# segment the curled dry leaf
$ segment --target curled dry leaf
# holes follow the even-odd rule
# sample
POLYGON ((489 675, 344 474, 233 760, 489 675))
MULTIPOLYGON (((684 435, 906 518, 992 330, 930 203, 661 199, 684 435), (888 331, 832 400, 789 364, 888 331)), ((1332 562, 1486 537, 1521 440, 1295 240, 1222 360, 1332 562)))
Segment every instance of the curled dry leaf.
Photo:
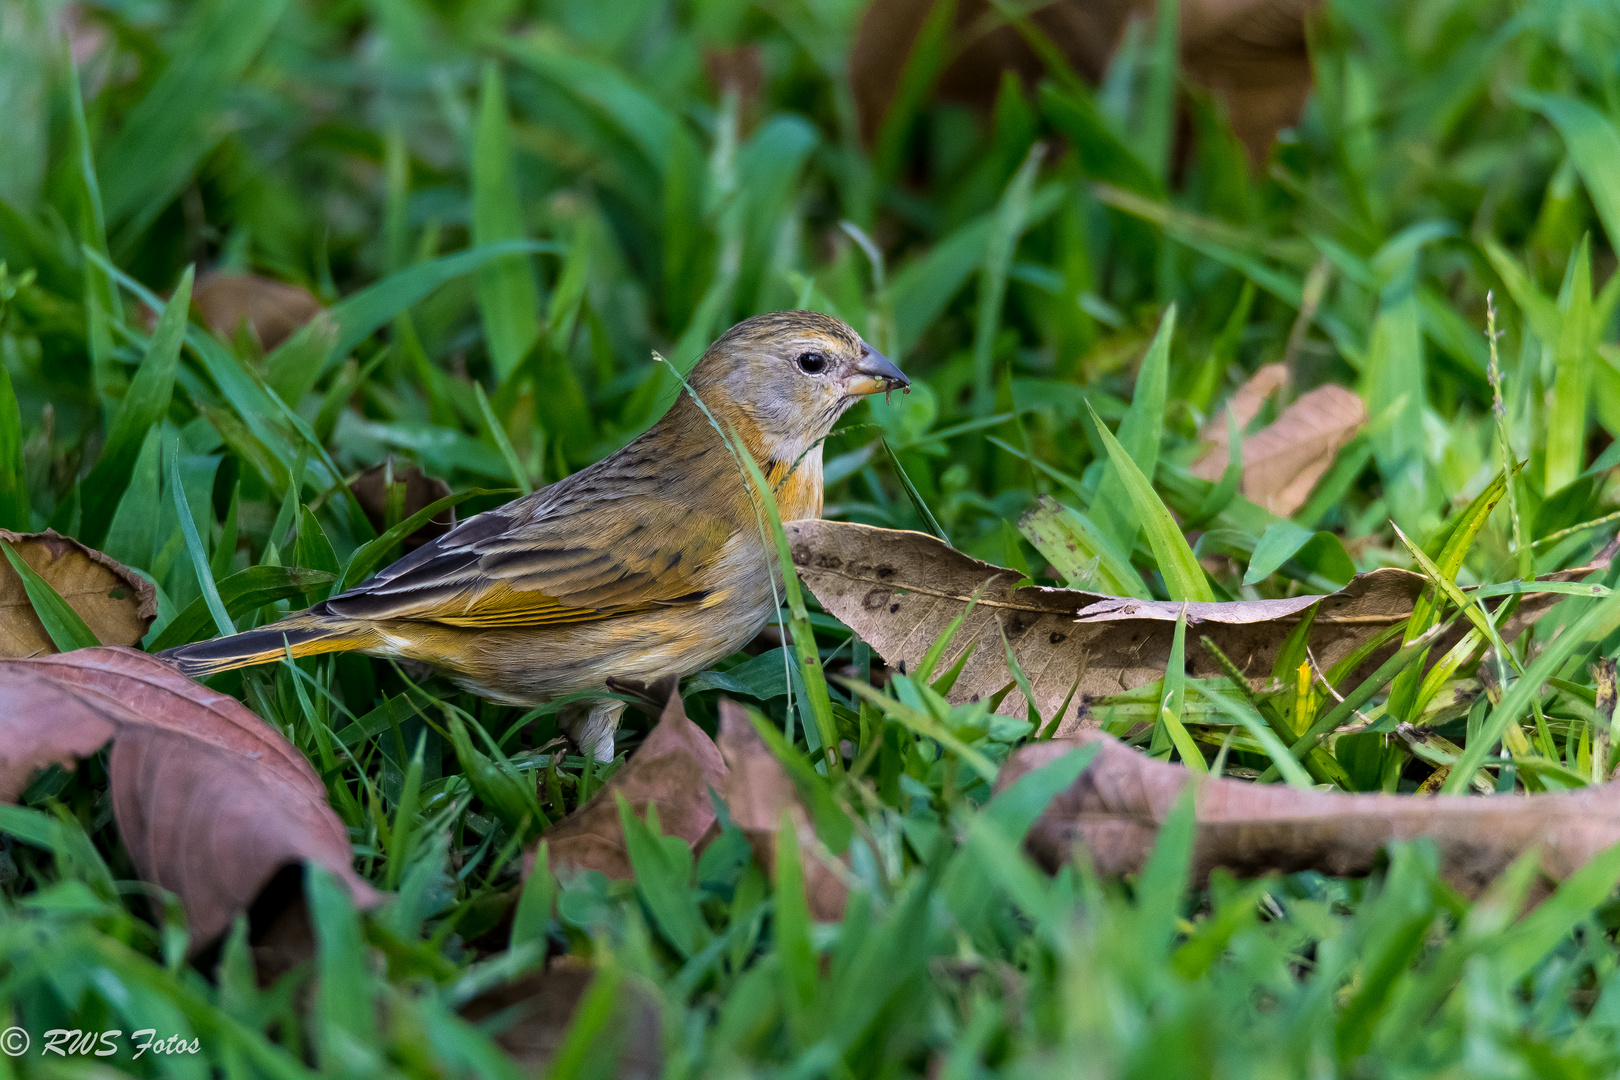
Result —
MULTIPOLYGON (((1246 875, 1313 869, 1336 876, 1362 874, 1373 868, 1381 848, 1393 841, 1427 836, 1438 846, 1442 873, 1461 891, 1476 896, 1517 856, 1538 847, 1542 868, 1552 879, 1565 879, 1597 853, 1620 841, 1620 787, 1604 785, 1566 794, 1432 797, 1331 793, 1205 777, 1197 790, 1194 877, 1201 884, 1215 867, 1246 875)), ((1192 775, 1185 767, 1153 760, 1099 732, 1078 734, 1077 742, 1099 742, 1102 750, 1075 783, 1050 803, 1025 839, 1031 856, 1053 870, 1082 846, 1099 872, 1117 874, 1139 871, 1147 861, 1159 829, 1192 775)), ((1015 753, 997 779, 1001 787, 1073 748, 1072 740, 1054 740, 1028 745, 1015 753)))
POLYGON ((721 700, 719 746, 729 770, 722 791, 733 822, 746 834, 758 862, 775 878, 776 844, 783 812, 787 812, 794 825, 803 862, 805 887, 810 911, 815 919, 827 922, 841 918, 848 898, 848 888, 816 834, 792 779, 758 734, 745 709, 726 698, 721 700))
MULTIPOLYGON (((17 554, 64 598, 103 645, 136 645, 141 641, 157 614, 156 590, 150 582, 106 555, 49 529, 40 534, 21 534, 0 529, 0 539, 12 545, 17 554)), ((7 561, 0 559, 0 659, 33 656, 57 651, 27 596, 22 579, 7 561)))
POLYGON ((234 699, 189 680, 158 659, 125 647, 100 647, 40 658, 0 661, 0 801, 14 802, 36 770, 55 763, 70 767, 111 740, 109 775, 114 817, 140 877, 177 894, 186 908, 194 950, 217 938, 282 867, 307 862, 318 863, 346 883, 362 907, 381 899, 352 869, 348 831, 327 804, 325 787, 304 757, 267 724, 234 699))
MULTIPOLYGON (((1065 734, 1086 714, 1085 700, 1121 693, 1160 679, 1168 661, 1175 624, 1183 608, 1197 635, 1206 635, 1253 680, 1268 678, 1278 649, 1308 608, 1320 601, 1310 638, 1314 656, 1324 671, 1390 625, 1406 619, 1427 582, 1423 576, 1390 567, 1359 575, 1339 592, 1272 600, 1201 603, 1135 600, 1076 590, 1017 585, 1022 573, 976 560, 925 534, 843 522, 808 520, 786 524, 796 567, 825 610, 857 632, 893 667, 914 666, 977 592, 978 600, 958 631, 938 670, 948 670, 967 648, 973 650, 948 696, 954 703, 992 696, 1012 682, 1002 647, 1002 631, 1030 681, 1040 715, 1050 718, 1075 686, 1075 713, 1063 720, 1065 734)), ((1518 634, 1561 597, 1536 594, 1527 596, 1503 634, 1518 634)), ((1188 675, 1213 678, 1223 673, 1202 648, 1186 649, 1188 675)), ((1026 716, 1023 695, 1015 688, 997 710, 1008 716, 1026 716)), ((1593 566, 1549 576, 1563 578, 1592 572, 1593 566)), ((1435 656, 1456 637, 1437 643, 1435 656)))
POLYGON ((213 271, 202 275, 195 283, 192 296, 193 303, 214 333, 229 338, 244 324, 266 352, 274 349, 322 310, 319 300, 303 288, 251 274, 235 274, 213 271))
MULTIPOLYGON (((390 485, 403 484, 404 489, 396 520, 403 520, 453 493, 444 481, 427 476, 416 465, 396 463, 391 455, 385 461, 362 472, 349 486, 373 527, 380 533, 387 527, 387 504, 390 485)), ((404 538, 402 545, 407 552, 449 531, 453 524, 453 510, 447 509, 439 516, 404 538)))
MULTIPOLYGON (((1337 451, 1354 437, 1367 415, 1361 398, 1345 388, 1329 384, 1310 391, 1288 406, 1274 422, 1242 442, 1242 492, 1247 498, 1281 516, 1288 517, 1305 504, 1317 482, 1329 468, 1337 451)), ((1205 435, 1216 443, 1189 471, 1205 480, 1216 481, 1227 468, 1229 458, 1223 417, 1220 428, 1205 435)), ((1242 409, 1254 404, 1251 420, 1259 405, 1245 397, 1247 385, 1233 396, 1235 415, 1242 421, 1242 409)))
MULTIPOLYGON (((718 820, 709 788, 721 789, 727 769, 712 739, 686 717, 679 694, 672 694, 657 725, 630 759, 591 801, 545 832, 552 866, 596 870, 613 879, 630 879, 632 872, 616 799, 622 793, 639 816, 645 816, 649 805, 656 805, 663 834, 680 837, 696 847, 718 820)), ((533 848, 525 858, 526 869, 532 867, 533 848)))

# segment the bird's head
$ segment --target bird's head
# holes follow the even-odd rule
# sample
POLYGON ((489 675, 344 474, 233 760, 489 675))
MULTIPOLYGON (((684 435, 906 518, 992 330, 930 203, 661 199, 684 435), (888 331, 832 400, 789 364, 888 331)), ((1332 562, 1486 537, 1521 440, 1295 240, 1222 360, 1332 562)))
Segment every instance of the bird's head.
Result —
POLYGON ((862 340, 854 330, 841 320, 812 311, 786 311, 754 316, 734 326, 712 345, 690 373, 691 386, 722 422, 757 430, 762 449, 775 459, 794 459, 829 434, 838 418, 861 397, 909 387, 909 380, 893 363, 862 340))

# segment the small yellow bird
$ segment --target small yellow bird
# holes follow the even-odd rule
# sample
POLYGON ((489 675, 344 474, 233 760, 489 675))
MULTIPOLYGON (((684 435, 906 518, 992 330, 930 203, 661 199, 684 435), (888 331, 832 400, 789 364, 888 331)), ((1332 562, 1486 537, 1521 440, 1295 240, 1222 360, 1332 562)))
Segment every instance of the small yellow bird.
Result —
MULTIPOLYGON (((690 388, 655 426, 619 452, 542 490, 476 516, 340 595, 265 627, 163 653, 193 678, 293 656, 350 651, 422 661, 474 693, 508 704, 527 705, 603 687, 609 677, 647 682, 700 670, 743 646, 775 613, 771 578, 778 573, 775 554, 762 535, 752 485, 691 393, 754 460, 771 484, 783 520, 819 517, 822 507, 822 443, 837 420, 859 397, 910 386, 906 376, 845 323, 817 312, 791 311, 756 316, 736 325, 713 344, 689 374, 690 388)), ((610 761, 623 701, 594 697, 566 705, 560 724, 584 753, 610 761)))

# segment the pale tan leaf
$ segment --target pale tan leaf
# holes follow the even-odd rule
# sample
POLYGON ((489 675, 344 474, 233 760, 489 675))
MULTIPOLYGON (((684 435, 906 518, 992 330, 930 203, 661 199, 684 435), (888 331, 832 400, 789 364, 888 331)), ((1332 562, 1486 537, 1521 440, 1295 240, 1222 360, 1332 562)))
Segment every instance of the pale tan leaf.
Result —
POLYGON ((1225 447, 1228 437, 1227 415, 1233 416, 1240 432, 1244 431, 1254 420, 1272 395, 1288 386, 1290 379, 1287 366, 1279 362, 1261 366, 1229 397, 1222 409, 1218 410, 1200 433, 1201 438, 1225 447))
MULTIPOLYGON (((0 529, 0 538, 11 544, 18 555, 62 596, 104 645, 138 645, 158 612, 154 585, 110 557, 49 529, 40 534, 22 534, 0 529)), ((27 596, 22 579, 7 561, 0 560, 0 659, 41 655, 57 651, 27 596)))
MULTIPOLYGON (((1241 489, 1246 498, 1285 518, 1304 505, 1316 483, 1327 470, 1339 449, 1353 438, 1367 415, 1361 398, 1345 388, 1330 384, 1319 387, 1298 398, 1270 425, 1242 441, 1243 476, 1241 489)), ((1211 482, 1221 477, 1229 461, 1224 435, 1189 471, 1211 482)))

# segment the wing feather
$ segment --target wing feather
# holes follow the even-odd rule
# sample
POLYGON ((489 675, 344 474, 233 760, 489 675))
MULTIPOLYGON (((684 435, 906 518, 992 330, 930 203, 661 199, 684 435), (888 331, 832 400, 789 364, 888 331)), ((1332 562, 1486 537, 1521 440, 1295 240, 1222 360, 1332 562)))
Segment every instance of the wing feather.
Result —
POLYGON ((588 469, 551 488, 474 517, 352 589, 317 606, 320 613, 360 619, 428 621, 463 628, 521 628, 599 620, 658 607, 701 603, 707 593, 704 580, 736 528, 724 514, 698 509, 704 500, 687 498, 677 489, 630 499, 603 499, 603 477, 590 478, 588 469))

